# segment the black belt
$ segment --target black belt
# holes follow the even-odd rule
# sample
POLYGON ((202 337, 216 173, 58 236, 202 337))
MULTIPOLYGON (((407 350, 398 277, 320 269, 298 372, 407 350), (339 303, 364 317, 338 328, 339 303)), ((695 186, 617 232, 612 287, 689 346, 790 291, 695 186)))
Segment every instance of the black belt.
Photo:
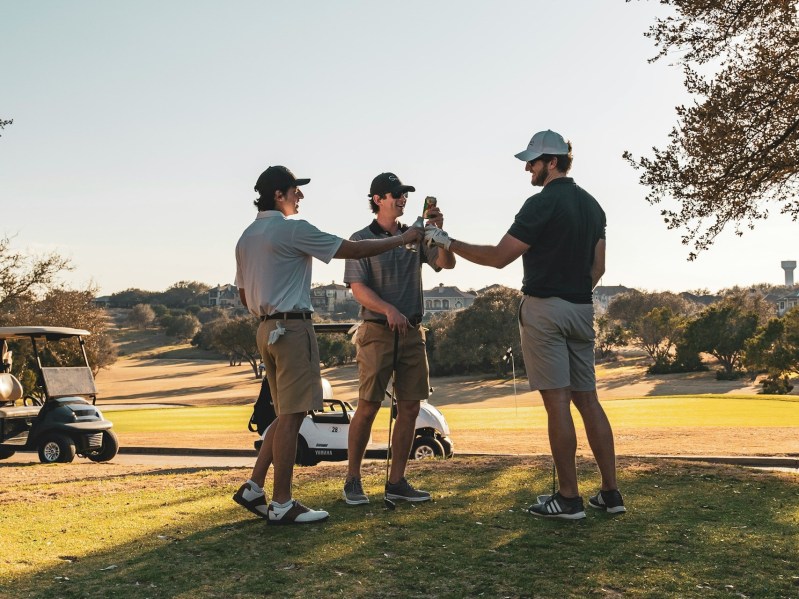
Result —
MULTIPOLYGON (((422 323, 422 317, 415 317, 413 318, 409 318, 407 319, 411 325, 415 327, 422 323)), ((378 319, 364 319, 364 322, 376 323, 384 326, 388 326, 387 321, 378 319)))
POLYGON ((260 317, 261 321, 277 319, 279 320, 292 319, 312 320, 313 312, 290 312, 286 313, 276 313, 269 315, 260 317))

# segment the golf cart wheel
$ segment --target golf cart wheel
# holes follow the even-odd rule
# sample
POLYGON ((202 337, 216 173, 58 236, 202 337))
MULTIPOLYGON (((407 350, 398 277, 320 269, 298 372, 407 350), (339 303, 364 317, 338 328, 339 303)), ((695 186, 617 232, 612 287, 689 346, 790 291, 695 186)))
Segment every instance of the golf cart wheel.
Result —
POLYGON ((444 457, 445 453, 443 447, 439 441, 432 437, 422 436, 416 438, 412 446, 411 457, 416 460, 438 458, 444 457))
POLYGON ((444 458, 451 458, 454 454, 452 447, 452 445, 448 442, 444 440, 440 440, 444 453, 444 455, 443 453, 444 458))
POLYGON ((13 449, 6 447, 0 447, 0 460, 5 459, 7 459, 11 457, 15 454, 15 449, 13 449))
POLYGON ((110 430, 103 431, 102 446, 98 451, 86 454, 87 458, 95 462, 103 462, 112 460, 117 454, 119 447, 118 439, 115 433, 110 430))
POLYGON ((76 448, 74 442, 69 437, 56 433, 52 433, 44 437, 40 443, 38 449, 39 460, 43 463, 67 463, 72 462, 76 454, 76 448))

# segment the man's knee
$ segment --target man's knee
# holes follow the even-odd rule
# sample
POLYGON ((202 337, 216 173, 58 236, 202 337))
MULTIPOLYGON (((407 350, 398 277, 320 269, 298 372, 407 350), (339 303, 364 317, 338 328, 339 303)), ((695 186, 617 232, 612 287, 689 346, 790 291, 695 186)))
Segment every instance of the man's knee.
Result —
POLYGON ((415 420, 419 413, 420 409, 420 401, 398 401, 397 404, 398 414, 398 418, 409 419, 415 420))

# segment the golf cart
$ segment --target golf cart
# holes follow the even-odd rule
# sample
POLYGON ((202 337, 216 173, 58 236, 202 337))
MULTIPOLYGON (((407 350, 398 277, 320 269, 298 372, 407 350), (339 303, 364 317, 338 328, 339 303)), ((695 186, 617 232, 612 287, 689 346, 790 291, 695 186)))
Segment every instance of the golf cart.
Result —
POLYGON ((0 327, 0 460, 8 458, 18 451, 37 451, 42 463, 71 462, 76 454, 97 462, 109 461, 116 456, 119 445, 111 424, 94 405, 97 392, 86 352, 83 338, 91 333, 85 330, 57 327, 22 326, 18 327, 0 327), (30 394, 26 395, 20 382, 11 372, 12 355, 7 342, 28 339, 32 345, 37 388, 30 394), (47 343, 76 338, 84 365, 73 367, 43 365, 43 361, 49 361, 54 352, 48 350, 47 343))
MULTIPOLYGON (((311 412, 303 419, 298 436, 296 461, 297 465, 314 465, 322 461, 347 461, 348 430, 356 409, 348 402, 333 398, 332 387, 327 379, 322 378, 323 406, 321 410, 311 412)), ((448 425, 442 413, 425 399, 421 402, 410 458, 415 459, 438 458, 452 458, 454 446, 448 425)), ((253 443, 258 451, 267 429, 275 417, 268 382, 264 377, 261 390, 249 427, 251 431, 260 433, 260 437, 253 443)), ((352 324, 314 324, 316 332, 347 332, 352 324)), ((387 447, 375 447, 370 437, 366 452, 366 458, 386 458, 387 447)))

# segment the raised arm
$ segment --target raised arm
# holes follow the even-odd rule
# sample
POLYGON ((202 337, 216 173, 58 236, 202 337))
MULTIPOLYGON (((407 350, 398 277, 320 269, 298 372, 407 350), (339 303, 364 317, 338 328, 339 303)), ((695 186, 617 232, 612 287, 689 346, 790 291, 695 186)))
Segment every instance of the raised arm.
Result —
POLYGON ((347 240, 343 240, 339 248, 333 257, 339 259, 357 259, 369 257, 377 255, 391 249, 399 247, 406 244, 418 241, 422 236, 419 230, 414 228, 408 228, 403 234, 382 239, 353 241, 347 240))
POLYGON ((449 251, 471 262, 500 269, 511 263, 528 250, 530 246, 506 233, 496 246, 482 245, 475 245, 453 239, 449 247, 449 251))

